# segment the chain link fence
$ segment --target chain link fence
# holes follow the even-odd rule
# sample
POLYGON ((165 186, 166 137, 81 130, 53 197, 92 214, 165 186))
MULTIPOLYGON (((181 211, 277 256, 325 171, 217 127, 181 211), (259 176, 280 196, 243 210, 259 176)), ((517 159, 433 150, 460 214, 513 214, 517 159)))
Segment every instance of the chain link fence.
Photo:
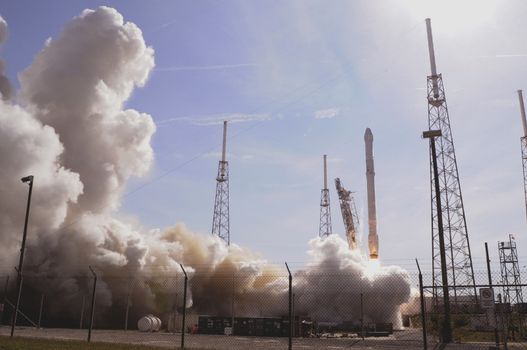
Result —
MULTIPOLYGON (((522 289, 527 285, 517 284, 511 284, 504 281, 500 272, 475 271, 474 277, 475 285, 454 287, 449 285, 448 291, 450 311, 447 317, 444 299, 443 285, 439 284, 434 285, 431 274, 424 277, 422 289, 423 303, 421 308, 424 312, 425 332, 432 346, 448 336, 444 332, 450 332, 453 343, 472 348, 483 349, 527 349, 527 304, 522 301, 522 289), (450 331, 446 330, 450 324, 450 331), (445 321, 450 317, 450 322, 445 321)), ((420 319, 414 319, 417 325, 421 326, 423 319, 421 315, 420 319)))
MULTIPOLYGON (((418 274, 406 274, 404 278, 394 278, 387 269, 382 275, 351 275, 322 269, 292 272, 291 276, 286 268, 274 268, 254 275, 249 266, 245 271, 199 275, 189 269, 186 289, 184 272, 170 273, 154 271, 141 277, 119 275, 95 270, 97 281, 89 271, 83 276, 39 276, 28 273, 24 276, 20 308, 13 334, 20 336, 85 340, 148 345, 172 348, 229 349, 347 348, 356 347, 422 349, 426 346, 431 349, 441 341, 445 323, 442 286, 433 284, 432 275, 424 273, 421 288, 418 274)), ((463 348, 527 348, 527 305, 522 302, 510 303, 511 291, 524 286, 503 285, 499 273, 492 273, 495 302, 489 307, 482 304, 481 291, 489 288, 487 271, 476 272, 476 293, 451 302, 451 325, 454 343, 463 348)), ((13 318, 16 293, 16 276, 0 276, 4 284, 0 320, 0 335, 9 336, 13 318)), ((450 296, 454 295, 454 288, 450 288, 450 296)))

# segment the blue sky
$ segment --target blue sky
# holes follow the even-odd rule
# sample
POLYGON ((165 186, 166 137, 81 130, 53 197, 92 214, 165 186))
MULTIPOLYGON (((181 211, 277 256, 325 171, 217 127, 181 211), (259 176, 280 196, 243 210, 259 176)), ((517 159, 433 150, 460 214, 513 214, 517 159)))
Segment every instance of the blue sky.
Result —
MULTIPOLYGON (((155 49, 156 67, 145 88, 137 89, 127 106, 152 115, 158 127, 153 140, 156 162, 149 176, 131 181, 119 215, 135 221, 146 228, 165 227, 182 221, 193 231, 210 234, 216 173, 221 141, 221 119, 230 118, 246 120, 229 125, 228 155, 230 164, 231 214, 231 240, 260 253, 271 262, 306 262, 307 241, 318 234, 319 203, 322 180, 322 154, 329 154, 329 178, 341 177, 344 185, 356 192, 356 200, 364 222, 366 189, 363 132, 369 126, 374 134, 378 222, 381 261, 413 268, 413 258, 418 257, 425 266, 430 260, 428 145, 419 136, 427 126, 426 77, 429 72, 424 17, 431 16, 439 71, 443 73, 455 141, 470 238, 476 266, 483 266, 483 242, 489 241, 494 262, 497 258, 497 242, 513 232, 517 239, 521 264, 527 264, 527 250, 519 139, 521 132, 516 89, 526 88, 527 28, 523 20, 527 4, 519 0, 507 2, 506 7, 494 1, 443 2, 441 8, 426 1, 252 1, 40 1, 2 1, 0 13, 9 24, 9 40, 0 50, 11 81, 17 86, 17 74, 29 65, 48 37, 55 37, 66 22, 84 9, 105 5, 113 7, 142 29, 146 43, 155 49)), ((333 232, 342 235, 344 231, 336 194, 331 186, 333 232)))

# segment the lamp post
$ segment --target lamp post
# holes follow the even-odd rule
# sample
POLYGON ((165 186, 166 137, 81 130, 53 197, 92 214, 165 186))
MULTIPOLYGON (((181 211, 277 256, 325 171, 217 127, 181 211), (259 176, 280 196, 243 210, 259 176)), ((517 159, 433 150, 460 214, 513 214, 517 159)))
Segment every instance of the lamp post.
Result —
POLYGON ((443 297, 444 317, 443 321, 442 338, 442 343, 450 343, 452 340, 451 315, 450 308, 448 278, 447 276, 446 257, 443 224, 442 218, 441 195, 440 190, 436 151, 435 142, 435 138, 442 136, 441 130, 429 130, 423 132, 423 138, 427 138, 430 139, 430 145, 434 178, 435 193, 438 227, 438 231, 440 251, 443 297))
POLYGON ((27 183, 29 186, 28 197, 26 211, 24 227, 23 235, 20 252, 20 256, 19 263, 17 271, 17 283, 18 289, 16 302, 15 306, 14 315, 12 319, 11 330, 11 337, 13 337, 18 313, 19 311, 20 300, 22 288, 22 283, 23 267, 25 248, 27 233, 28 222, 30 209, 31 198, 34 178, 31 174, 28 176, 24 177, 20 180, 24 183, 27 183))

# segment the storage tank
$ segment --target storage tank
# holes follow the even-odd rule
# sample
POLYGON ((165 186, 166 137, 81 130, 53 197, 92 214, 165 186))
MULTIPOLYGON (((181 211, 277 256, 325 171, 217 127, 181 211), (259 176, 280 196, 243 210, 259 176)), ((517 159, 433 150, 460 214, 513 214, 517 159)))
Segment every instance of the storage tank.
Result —
POLYGON ((142 332, 152 332, 159 331, 160 329, 162 324, 161 320, 157 317, 150 314, 139 319, 138 324, 138 329, 142 332))

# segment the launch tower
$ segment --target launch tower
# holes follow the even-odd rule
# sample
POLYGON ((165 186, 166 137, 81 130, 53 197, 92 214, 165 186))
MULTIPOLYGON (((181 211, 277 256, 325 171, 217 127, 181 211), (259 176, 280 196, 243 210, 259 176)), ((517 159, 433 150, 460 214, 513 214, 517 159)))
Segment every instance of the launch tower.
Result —
POLYGON ((527 214, 527 121, 525 111, 524 103, 523 99, 522 90, 518 90, 518 95, 520 107, 523 129, 523 135, 520 140, 521 140, 521 147, 522 159, 523 173, 524 195, 526 207, 526 216, 527 214))
POLYGON ((335 178, 335 184, 336 188, 339 198, 341 211, 343 219, 346 232, 346 236, 348 241, 349 248, 352 250, 356 249, 357 245, 356 238, 356 227, 359 223, 358 217, 354 200, 352 192, 347 190, 342 186, 339 178, 335 178))
POLYGON ((512 305, 516 304, 523 303, 522 289, 520 288, 521 282, 516 243, 513 236, 509 235, 509 242, 500 242, 498 243, 502 284, 505 285, 504 290, 504 294, 505 302, 512 305))
POLYGON ((229 186, 228 163, 226 159, 226 147, 227 125, 227 121, 224 121, 223 126, 223 136, 222 157, 219 162, 216 180, 217 181, 213 217, 212 230, 212 234, 218 236, 224 240, 230 245, 230 233, 229 210, 229 186))
POLYGON ((332 232, 331 217, 330 206, 330 202, 329 191, 327 187, 327 157, 325 154, 323 157, 324 183, 324 187, 321 191, 320 210, 319 236, 322 237, 329 236, 332 232))
MULTIPOLYGON (((431 71, 431 75, 427 77, 428 122, 430 130, 441 130, 442 136, 437 138, 437 157, 440 188, 439 194, 435 192, 432 162, 432 154, 430 154, 430 173, 432 224, 432 248, 433 282, 434 286, 441 286, 441 275, 440 250, 437 213, 435 206, 435 196, 441 195, 443 226, 445 237, 446 260, 448 279, 453 295, 452 301, 455 305, 465 298, 459 297, 473 296, 475 302, 476 292, 472 260, 462 195, 454 146, 444 88, 441 74, 437 74, 430 18, 426 19, 428 43, 431 71)), ((436 300, 437 302, 437 293, 441 293, 440 289, 434 288, 436 300)))

